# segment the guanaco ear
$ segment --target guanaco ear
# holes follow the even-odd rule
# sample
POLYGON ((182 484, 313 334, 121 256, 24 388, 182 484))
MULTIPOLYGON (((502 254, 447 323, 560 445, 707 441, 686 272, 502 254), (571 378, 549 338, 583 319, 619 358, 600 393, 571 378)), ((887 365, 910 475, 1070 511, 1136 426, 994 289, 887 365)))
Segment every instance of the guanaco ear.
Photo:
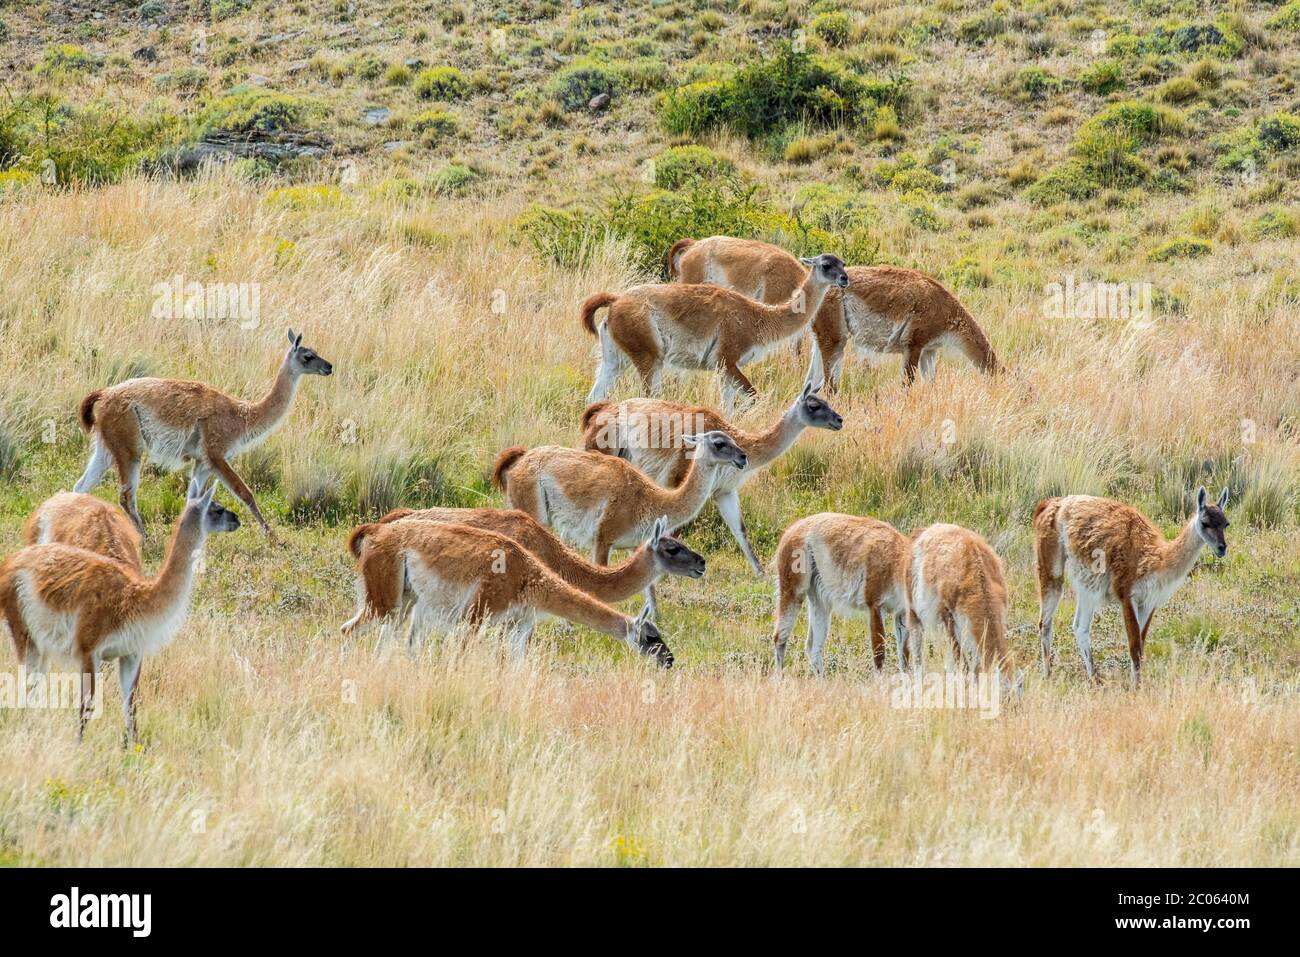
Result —
POLYGON ((816 259, 811 258, 807 258, 801 257, 800 262, 805 265, 810 267, 816 264, 816 259))
POLYGON ((1206 487, 1202 486, 1199 489, 1197 499, 1197 508, 1199 512, 1204 510, 1207 495, 1206 487))
POLYGON ((810 345, 810 363, 801 398, 806 398, 809 394, 819 392, 824 386, 824 370, 820 350, 814 341, 810 345))
POLYGON ((1217 501, 1217 505, 1221 511, 1225 509, 1229 499, 1229 491, 1227 487, 1224 487, 1221 492, 1217 501))
POLYGON ((296 347, 301 337, 295 335, 294 331, 291 327, 287 329, 287 336, 291 347, 296 347))
POLYGON ((701 441, 701 435, 692 435, 682 434, 680 438, 683 445, 687 448, 697 448, 701 441))
POLYGON ((653 546, 659 542, 665 535, 667 531, 667 519, 666 515, 657 519, 654 524, 649 540, 649 544, 653 546))
POLYGON ((639 612, 633 620, 631 630, 634 635, 639 635, 649 619, 651 610, 648 603, 643 605, 639 612))
POLYGON ((214 480, 208 488, 206 494, 203 495, 201 503, 201 509, 206 512, 213 500, 219 482, 214 480))
POLYGON ((197 479, 192 477, 189 484, 186 497, 188 502, 199 499, 203 493, 203 489, 197 479))

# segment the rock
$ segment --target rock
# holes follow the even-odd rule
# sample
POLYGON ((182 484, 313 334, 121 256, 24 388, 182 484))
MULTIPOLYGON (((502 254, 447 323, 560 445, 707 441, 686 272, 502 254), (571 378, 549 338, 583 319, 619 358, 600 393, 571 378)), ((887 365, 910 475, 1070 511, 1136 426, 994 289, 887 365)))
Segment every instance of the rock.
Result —
POLYGON ((425 61, 421 58, 417 57, 409 57, 403 60, 403 64, 407 67, 413 69, 417 69, 421 68, 425 65, 425 61))
POLYGON ((414 141, 398 140, 388 141, 383 144, 383 149, 387 152, 394 152, 405 147, 412 145, 414 141))
POLYGON ((386 107, 373 107, 364 111, 364 118, 367 123, 371 125, 378 125, 387 121, 391 115, 391 110, 386 107))
POLYGON ((287 67, 286 72, 290 75, 296 74, 305 70, 309 67, 310 63, 308 60, 298 60, 290 63, 287 67))
POLYGON ((588 104, 589 108, 592 112, 601 112, 609 107, 611 100, 611 96, 607 93, 601 93, 591 99, 588 104))
POLYGON ((214 134, 172 152, 163 162, 181 173, 194 173, 206 162, 224 163, 235 159, 248 158, 262 159, 275 164, 291 159, 320 158, 326 154, 330 141, 316 133, 281 132, 272 136, 237 136, 229 134, 214 134))
POLYGON ((142 62, 152 63, 158 61, 157 52, 153 46, 142 46, 132 53, 133 58, 142 62))
POLYGON ((256 86, 267 86, 270 82, 270 78, 259 74, 251 74, 248 79, 249 83, 256 86))

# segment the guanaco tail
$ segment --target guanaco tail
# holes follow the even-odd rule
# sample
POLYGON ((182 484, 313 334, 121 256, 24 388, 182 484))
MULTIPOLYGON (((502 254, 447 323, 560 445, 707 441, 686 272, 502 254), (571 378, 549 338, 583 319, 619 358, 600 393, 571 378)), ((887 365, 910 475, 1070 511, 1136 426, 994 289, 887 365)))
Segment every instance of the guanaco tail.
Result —
POLYGON ((1169 541, 1143 513, 1119 501, 1085 495, 1043 499, 1034 510, 1033 525, 1040 600, 1040 637, 1044 675, 1050 675, 1054 617, 1063 592, 1064 576, 1067 572, 1077 597, 1072 630, 1089 680, 1099 681, 1092 651, 1091 632, 1093 618, 1103 603, 1119 603, 1128 641, 1132 687, 1139 687, 1144 646, 1155 611, 1166 603, 1191 572, 1204 546, 1220 558, 1226 554, 1228 488, 1223 488, 1216 504, 1207 504, 1205 487, 1197 492, 1196 508, 1175 539, 1169 541))
POLYGON ((765 572, 751 545, 742 515, 738 491, 743 484, 786 452, 807 427, 839 431, 843 426, 843 419, 818 393, 822 385, 819 356, 814 352, 807 379, 797 399, 777 421, 764 430, 749 431, 732 424, 714 409, 645 398, 629 399, 619 403, 600 402, 590 405, 582 415, 583 445, 588 451, 603 452, 624 458, 661 486, 678 487, 684 480, 692 460, 680 440, 683 432, 720 431, 725 433, 747 453, 747 466, 738 472, 724 469, 714 482, 712 499, 754 573, 762 577, 765 572))
POLYGON ((907 667, 907 572, 912 542, 888 524, 873 518, 822 512, 795 522, 782 534, 773 564, 776 587, 775 627, 773 637, 777 673, 783 671, 786 646, 805 601, 809 608, 809 625, 805 648, 811 669, 819 676, 823 674, 823 651, 829 632, 832 613, 867 618, 875 669, 883 669, 885 657, 884 616, 892 617, 900 668, 907 667))
POLYGON ((135 741, 136 688, 141 662, 169 646, 186 620, 196 567, 208 534, 234 531, 240 524, 237 516, 214 501, 215 482, 204 492, 201 484, 191 481, 184 510, 177 521, 159 575, 150 579, 124 562, 78 547, 56 543, 29 545, 9 556, 0 566, 0 606, 14 642, 19 664, 32 673, 44 673, 51 659, 67 659, 79 664, 81 677, 80 737, 95 699, 98 672, 104 661, 117 660, 122 692, 127 742, 135 741))
MULTIPOLYGON (((839 386, 846 343, 850 341, 859 349, 874 354, 902 354, 905 382, 913 382, 918 368, 925 379, 933 379, 936 358, 945 346, 960 352, 985 373, 996 373, 1003 369, 983 330, 961 303, 935 279, 915 270, 891 266, 849 266, 847 290, 832 289, 811 321, 812 333, 827 371, 829 388, 833 391, 839 386)), ((801 261, 780 247, 757 241, 716 236, 701 240, 679 240, 669 253, 669 274, 686 283, 713 283, 771 303, 782 302, 805 281, 806 273, 801 261)))
POLYGON ((842 261, 829 253, 803 261, 811 268, 790 295, 781 303, 767 304, 712 284, 648 284, 636 286, 618 295, 602 291, 584 301, 579 315, 585 329, 600 340, 601 360, 587 403, 604 399, 628 364, 635 366, 648 392, 658 393, 664 366, 689 369, 720 370, 723 375, 723 406, 730 415, 737 395, 756 396, 756 390, 740 368, 803 332, 831 288, 850 284, 842 261), (595 314, 608 305, 608 318, 597 325, 595 314))
POLYGON ((671 667, 674 658, 644 606, 636 617, 628 617, 562 580, 533 554, 511 538, 482 528, 437 522, 402 520, 358 526, 352 533, 348 545, 358 564, 358 610, 342 627, 344 635, 360 635, 384 620, 402 620, 411 604, 410 647, 431 629, 492 624, 503 627, 516 660, 523 658, 539 611, 560 617, 608 635, 665 668, 671 667))
POLYGON ((256 403, 237 399, 205 384, 179 379, 137 378, 88 394, 80 404, 80 422, 91 438, 91 454, 85 470, 74 490, 86 494, 94 489, 112 464, 119 475, 121 505, 142 535, 145 527, 138 510, 137 493, 141 467, 146 452, 159 467, 176 471, 186 460, 194 461, 194 477, 204 484, 213 473, 243 503, 270 538, 275 536, 260 511, 250 489, 229 463, 229 459, 260 444, 283 422, 290 408, 302 375, 331 376, 334 367, 313 350, 302 345, 302 336, 288 330, 290 346, 269 391, 256 403))

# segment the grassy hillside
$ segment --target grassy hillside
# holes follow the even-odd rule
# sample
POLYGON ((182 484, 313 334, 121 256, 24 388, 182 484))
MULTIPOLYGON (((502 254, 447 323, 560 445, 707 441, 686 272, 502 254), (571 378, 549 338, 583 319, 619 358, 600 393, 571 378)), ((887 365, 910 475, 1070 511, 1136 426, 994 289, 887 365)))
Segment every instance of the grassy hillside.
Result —
MULTIPOLYGON (((250 397, 270 384, 290 325, 337 367, 335 377, 305 381, 285 427, 237 463, 287 544, 271 547, 254 527, 212 540, 187 629, 142 676, 141 748, 122 753, 115 676, 103 718, 77 748, 73 714, 0 711, 0 862, 21 864, 738 863, 1300 864, 1297 669, 1300 665, 1299 335, 1300 12, 1295 4, 827 3, 458 4, 153 1, 84 7, 0 6, 0 231, 0 547, 11 552, 30 508, 77 479, 88 451, 74 412, 85 392, 139 374, 195 377, 250 397), (526 664, 510 665, 488 635, 435 639, 415 661, 337 636, 354 603, 346 529, 397 504, 499 504, 486 478, 502 446, 573 442, 595 359, 576 312, 584 296, 656 276, 671 240, 719 231, 924 270, 946 282, 979 320, 1011 373, 990 381, 955 357, 941 360, 936 381, 903 388, 897 359, 851 358, 836 405, 846 430, 812 433, 741 494, 753 541, 764 560, 793 519, 826 508, 878 516, 906 531, 951 520, 983 532, 1007 562, 1013 652, 1028 674, 1023 702, 998 716, 894 708, 889 679, 873 675, 862 622, 834 623, 825 682, 807 677, 800 649, 781 684, 770 681, 771 585, 752 576, 711 507, 682 536, 709 557, 707 578, 662 587, 662 629, 678 659, 672 674, 651 673, 597 634, 545 623, 526 664), (1142 692, 1129 693, 1122 621, 1107 608, 1092 636, 1107 687, 1086 689, 1062 607, 1053 678, 1037 675, 1037 605, 1028 518, 1040 496, 1069 491, 1120 496, 1176 532, 1201 484, 1232 489, 1227 558, 1203 561, 1154 622, 1142 692), (159 286, 176 280, 255 287, 256 316, 158 315, 159 286), (1153 305, 1146 317, 1059 307, 1054 284, 1135 283, 1153 305)), ((146 471, 140 492, 152 569, 183 499, 183 477, 146 471)), ((787 353, 750 369, 762 397, 744 422, 770 422, 796 396, 804 369, 787 353)), ((716 404, 711 376, 669 378, 670 397, 716 404)))

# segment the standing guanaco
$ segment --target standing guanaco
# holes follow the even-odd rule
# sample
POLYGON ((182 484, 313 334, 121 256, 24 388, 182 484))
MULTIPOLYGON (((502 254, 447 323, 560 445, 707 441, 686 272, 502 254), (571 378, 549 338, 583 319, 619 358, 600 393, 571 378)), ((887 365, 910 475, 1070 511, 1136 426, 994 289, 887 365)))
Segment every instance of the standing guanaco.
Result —
MULTIPOLYGON (((831 392, 838 387, 846 342, 851 340, 858 349, 879 354, 902 354, 905 382, 912 382, 918 369, 927 380, 933 377, 937 355, 946 345, 961 353, 985 373, 996 373, 1002 368, 983 330, 957 298, 935 279, 916 270, 884 265, 848 267, 848 289, 831 289, 810 325, 825 367, 831 392)), ((784 301, 805 280, 806 272, 798 259, 780 247, 766 243, 716 235, 699 241, 684 239, 674 244, 668 256, 668 274, 684 283, 713 283, 771 303, 784 301)))
POLYGON ((907 666, 907 572, 912 542, 888 524, 873 518, 822 512, 793 523, 781 537, 773 564, 776 581, 776 613, 773 639, 778 673, 783 669, 786 645, 806 599, 809 605, 809 629, 805 647, 813 673, 823 674, 823 649, 828 636, 832 612, 867 617, 875 669, 882 670, 885 658, 884 615, 892 616, 900 668, 907 666))
POLYGON ((133 524, 118 507, 87 494, 61 492, 44 501, 28 518, 23 529, 23 542, 28 545, 58 543, 92 551, 123 563, 138 573, 142 571, 141 552, 141 536, 133 524))
POLYGON ((43 673, 50 658, 70 659, 80 664, 81 679, 80 737, 83 733, 95 695, 97 676, 102 662, 115 659, 118 663, 128 743, 135 740, 135 693, 141 662, 169 646, 186 620, 196 566, 208 534, 234 531, 240 524, 237 516, 214 501, 215 482, 204 492, 201 484, 191 481, 185 507, 177 521, 159 575, 149 578, 122 562, 85 549, 57 543, 29 545, 9 556, 0 566, 0 606, 12 637, 20 666, 43 673))
POLYGON ((516 541, 494 532, 459 524, 404 520, 381 524, 365 524, 353 530, 348 547, 358 561, 358 610, 342 627, 344 635, 360 635, 383 620, 404 616, 403 594, 409 589, 414 597, 411 643, 431 628, 494 623, 505 627, 514 656, 522 659, 539 611, 579 623, 616 639, 665 668, 672 667, 673 655, 649 617, 649 605, 635 617, 627 617, 564 581, 516 541))
POLYGON ((1043 499, 1034 510, 1033 523, 1041 610, 1039 627, 1044 675, 1050 674, 1052 659, 1053 619, 1062 596, 1064 575, 1067 571, 1077 598, 1072 628, 1089 680, 1099 681, 1091 647, 1091 624, 1098 609, 1107 602, 1119 603, 1129 645, 1132 687, 1138 688, 1145 642, 1154 612, 1166 603, 1191 572, 1203 547, 1208 546, 1217 557, 1226 555, 1228 488, 1223 488, 1216 504, 1207 504, 1205 487, 1198 490, 1196 508, 1174 540, 1168 540, 1145 515, 1128 505, 1110 499, 1081 495, 1043 499))
POLYGON ((74 490, 86 494, 99 484, 111 463, 119 473, 121 505, 142 535, 145 529, 136 501, 141 466, 146 452, 162 468, 175 471, 188 459, 195 463, 194 477, 203 484, 213 473, 248 509, 270 538, 275 535, 261 514, 251 491, 229 463, 229 459, 260 444, 286 418, 302 375, 332 375, 333 365, 302 343, 302 336, 288 329, 289 348, 269 391, 258 402, 240 400, 202 383, 177 379, 137 378, 88 394, 80 403, 80 420, 92 443, 90 459, 74 490))
POLYGON ((683 405, 656 399, 638 398, 616 403, 600 402, 589 405, 582 415, 583 445, 588 451, 603 452, 624 458, 660 485, 676 488, 685 478, 691 461, 679 438, 684 431, 725 431, 747 454, 747 466, 739 472, 724 469, 715 480, 712 496, 722 517, 753 571, 761 577, 765 572, 750 543, 741 510, 738 492, 743 484, 786 452, 806 427, 840 431, 844 420, 818 393, 822 385, 819 359, 814 351, 811 369, 799 396, 787 411, 766 430, 748 431, 727 421, 720 413, 707 407, 683 405))
POLYGON ((1002 561, 980 534, 952 524, 935 524, 914 535, 909 570, 909 605, 908 628, 913 666, 922 668, 924 630, 942 625, 947 632, 958 668, 969 660, 975 670, 999 675, 999 681, 1014 682, 1018 693, 1024 674, 1014 676, 1014 662, 1006 640, 1008 597, 1002 561))
POLYGON ((643 284, 617 295, 605 292, 592 295, 581 305, 580 318, 585 329, 601 341, 601 361, 587 403, 605 398, 628 362, 635 366, 649 392, 658 393, 663 366, 691 369, 719 369, 724 376, 723 407, 730 415, 738 392, 753 397, 757 392, 740 368, 802 333, 832 287, 848 287, 843 261, 829 253, 802 261, 810 267, 804 279, 788 298, 778 304, 767 304, 711 284, 643 284), (608 305, 608 318, 597 326, 594 314, 608 305))

